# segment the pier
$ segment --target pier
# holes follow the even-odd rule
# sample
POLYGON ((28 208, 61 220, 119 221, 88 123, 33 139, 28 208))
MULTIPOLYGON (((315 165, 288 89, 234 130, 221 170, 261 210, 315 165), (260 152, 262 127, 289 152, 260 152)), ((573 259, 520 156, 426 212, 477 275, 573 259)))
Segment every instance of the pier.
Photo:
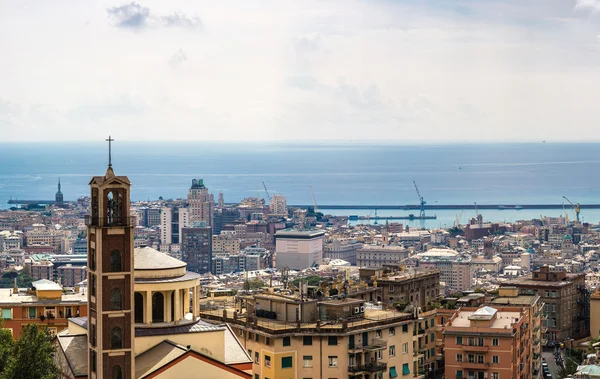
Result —
MULTIPOLYGON (((569 208, 569 205, 557 204, 469 204, 434 204, 424 206, 424 210, 460 210, 464 209, 495 210, 519 210, 528 209, 532 210, 549 209, 563 209, 563 207, 569 208)), ((318 204, 318 210, 343 210, 347 209, 354 210, 421 210, 421 205, 406 205, 336 205, 318 204)), ((600 209, 600 204, 579 204, 580 209, 600 209)), ((313 207, 313 205, 291 205, 292 207, 303 208, 313 207)))

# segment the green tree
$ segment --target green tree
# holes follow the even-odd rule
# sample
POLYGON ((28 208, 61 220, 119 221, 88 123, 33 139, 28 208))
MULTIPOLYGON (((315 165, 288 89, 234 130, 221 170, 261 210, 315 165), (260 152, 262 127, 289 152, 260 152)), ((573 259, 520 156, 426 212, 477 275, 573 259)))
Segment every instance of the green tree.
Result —
POLYGON ((13 351, 14 345, 14 340, 9 330, 2 327, 4 323, 3 320, 0 320, 0 373, 4 372, 7 362, 11 356, 13 351))
POLYGON ((47 328, 42 328, 32 324, 24 326, 21 330, 21 336, 15 343, 12 352, 0 377, 3 379, 60 379, 60 371, 54 359, 56 349, 52 342, 52 337, 48 332, 47 328))
POLYGON ((565 360, 565 365, 559 367, 558 376, 559 379, 563 379, 572 375, 576 372, 578 366, 576 362, 573 360, 567 357, 565 360))

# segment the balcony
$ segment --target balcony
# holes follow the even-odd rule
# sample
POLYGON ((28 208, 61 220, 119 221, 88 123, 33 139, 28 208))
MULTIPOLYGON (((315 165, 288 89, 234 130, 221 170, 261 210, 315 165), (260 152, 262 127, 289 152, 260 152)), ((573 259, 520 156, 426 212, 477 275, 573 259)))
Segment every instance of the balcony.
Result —
POLYGON ((486 370, 489 366, 489 362, 483 363, 477 363, 467 362, 463 362, 462 365, 465 369, 471 369, 486 370))
POLYGON ((131 216, 121 217, 106 217, 106 218, 95 216, 85 216, 85 225, 89 227, 99 227, 130 226, 135 225, 135 217, 131 216))
POLYGON ((386 349, 387 345, 387 341, 381 338, 375 338, 370 341, 370 343, 366 346, 361 347, 365 350, 373 351, 386 349))
POLYGON ((435 330, 436 332, 440 332, 443 331, 443 326, 441 325, 435 325, 435 330))
POLYGON ((349 373, 370 372, 372 373, 375 372, 385 371, 387 368, 387 363, 378 362, 376 363, 370 363, 358 365, 353 365, 348 367, 348 371, 349 373))
POLYGON ((466 352, 488 352, 489 348, 489 346, 483 346, 467 345, 463 345, 463 350, 466 352))
POLYGON ((437 340, 436 338, 435 345, 437 347, 442 347, 444 344, 443 339, 438 338, 437 340))

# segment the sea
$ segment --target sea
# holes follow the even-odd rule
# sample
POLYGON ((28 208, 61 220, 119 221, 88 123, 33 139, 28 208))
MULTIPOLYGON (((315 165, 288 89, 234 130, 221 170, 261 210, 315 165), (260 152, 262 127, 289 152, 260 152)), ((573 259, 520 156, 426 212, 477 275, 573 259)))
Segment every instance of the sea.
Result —
MULTIPOLYGON (((328 142, 117 142, 112 144, 112 162, 116 175, 128 175, 133 185, 131 195, 134 201, 185 197, 193 179, 203 179, 206 186, 216 195, 223 191, 225 202, 239 202, 242 198, 252 196, 266 197, 263 181, 271 195, 277 193, 285 195, 289 204, 313 204, 311 185, 317 204, 376 205, 417 204, 419 201, 413 180, 427 204, 498 204, 565 203, 564 196, 576 203, 600 203, 600 143, 486 143, 452 144, 348 141, 328 142)), ((91 177, 105 173, 108 161, 108 145, 104 142, 66 142, 62 143, 0 143, 0 209, 8 209, 8 199, 53 200, 60 179, 65 200, 74 200, 89 193, 88 184, 91 177)), ((398 221, 414 227, 450 227, 458 220, 463 224, 476 215, 474 209, 426 211, 428 215, 437 215, 437 220, 398 221)), ((485 220, 500 222, 563 215, 563 210, 508 210, 479 210, 485 220)), ((338 215, 375 215, 373 210, 348 209, 323 212, 338 215)), ((597 224, 600 220, 600 210, 582 209, 582 221, 597 224)), ((393 210, 378 210, 378 216, 405 216, 419 211, 393 210)), ((574 219, 573 210, 566 203, 564 212, 574 219)))

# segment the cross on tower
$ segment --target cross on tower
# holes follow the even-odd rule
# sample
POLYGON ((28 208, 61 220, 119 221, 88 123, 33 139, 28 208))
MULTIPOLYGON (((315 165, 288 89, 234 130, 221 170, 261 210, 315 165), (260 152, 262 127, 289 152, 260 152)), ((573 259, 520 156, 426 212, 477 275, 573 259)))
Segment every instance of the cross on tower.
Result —
POLYGON ((112 167, 111 158, 111 142, 115 140, 114 139, 113 140, 109 134, 109 138, 104 141, 107 141, 109 145, 109 160, 108 167, 112 167))

